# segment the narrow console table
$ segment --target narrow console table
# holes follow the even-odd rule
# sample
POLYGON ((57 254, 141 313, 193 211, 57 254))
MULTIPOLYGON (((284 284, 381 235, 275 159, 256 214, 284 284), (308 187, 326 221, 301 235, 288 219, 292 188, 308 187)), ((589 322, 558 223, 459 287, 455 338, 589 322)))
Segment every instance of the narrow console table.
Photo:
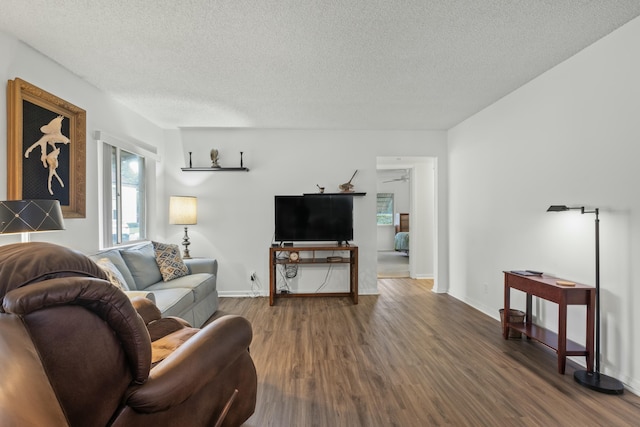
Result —
POLYGON ((323 246, 301 246, 271 247, 269 251, 270 279, 270 305, 273 306, 276 298, 343 296, 348 296, 352 298, 354 304, 358 304, 358 246, 325 245, 323 246), (278 293, 276 289, 276 269, 278 265, 295 264, 299 265, 320 264, 348 264, 350 265, 350 283, 349 292, 297 293, 278 293), (335 257, 319 256, 324 252, 332 252, 335 251, 349 251, 349 257, 335 257), (284 259, 276 257, 279 252, 285 252, 289 253, 289 257, 284 259), (292 252, 299 256, 291 256, 292 252), (300 256, 301 253, 306 256, 300 256))
POLYGON ((587 370, 592 371, 594 360, 594 328, 595 288, 585 285, 576 283, 572 286, 557 285, 558 278, 544 275, 540 276, 528 276, 504 271, 504 309, 503 338, 508 340, 510 328, 525 334, 529 338, 534 339, 556 351, 558 356, 558 372, 564 375, 567 356, 586 356, 587 370), (532 323, 532 295, 558 304, 558 332, 555 333, 532 323), (566 339, 567 325, 567 305, 586 305, 586 347, 566 339), (526 293, 525 323, 510 323, 510 289, 516 289, 526 293))

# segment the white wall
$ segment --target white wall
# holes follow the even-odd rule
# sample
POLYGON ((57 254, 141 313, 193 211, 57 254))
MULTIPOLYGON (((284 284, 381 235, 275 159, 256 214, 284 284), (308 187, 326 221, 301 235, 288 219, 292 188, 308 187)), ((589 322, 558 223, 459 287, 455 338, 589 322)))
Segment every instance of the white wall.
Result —
MULTIPOLYGON (((438 253, 436 249, 439 237, 435 227, 440 220, 436 220, 435 214, 438 209, 439 202, 436 193, 438 182, 436 175, 438 169, 436 166, 438 158, 423 158, 415 161, 415 166, 412 170, 411 187, 411 194, 410 221, 411 238, 410 243, 410 272, 412 278, 432 278, 436 276, 435 269, 438 263, 438 253)), ((433 291, 440 292, 446 292, 446 288, 436 286, 433 291)))
MULTIPOLYGON (((262 286, 260 293, 268 294, 268 250, 273 238, 273 197, 277 194, 299 194, 317 191, 316 184, 326 187, 326 192, 337 192, 339 184, 347 182, 355 170, 360 170, 353 181, 355 191, 366 192, 367 196, 354 198, 354 243, 359 246, 359 284, 361 293, 377 293, 376 278, 376 156, 437 156, 442 162, 439 193, 442 201, 441 222, 441 275, 437 276, 441 287, 446 287, 447 280, 446 211, 446 136, 444 132, 418 131, 377 132, 369 131, 206 129, 182 129, 167 146, 166 201, 173 193, 198 196, 198 225, 189 228, 192 256, 213 256, 220 260, 219 292, 223 295, 250 295, 249 272, 255 271, 262 286), (188 151, 192 152, 193 166, 210 166, 209 151, 213 148, 220 149, 222 166, 238 166, 242 150, 249 172, 183 172, 179 169, 188 165, 188 151)), ((293 291, 315 291, 324 278, 326 266, 300 268, 300 278, 294 285, 293 291)), ((345 290, 346 266, 336 266, 324 290, 345 290)), ((167 238, 178 243, 183 233, 180 226, 167 226, 167 238)))
MULTIPOLYGON (((162 130, 145 119, 129 110, 80 78, 16 39, 0 32, 0 80, 5 82, 0 87, 0 99, 6 99, 6 82, 18 77, 87 111, 86 170, 86 219, 65 219, 65 231, 50 233, 32 233, 31 241, 49 241, 72 247, 81 251, 90 252, 98 249, 99 236, 98 205, 97 143, 92 136, 97 129, 125 137, 130 137, 158 147, 161 154, 164 138, 162 130)), ((6 200, 7 192, 6 160, 7 144, 6 137, 0 137, 0 190, 0 200, 6 200)), ((20 242, 20 235, 0 235, 0 244, 20 242)), ((157 191, 163 191, 162 167, 158 167, 158 176, 154 184, 157 191)), ((153 217, 150 226, 150 232, 155 233, 164 225, 158 224, 153 217)), ((0 122, 0 135, 7 135, 7 121, 3 118, 0 122)), ((6 102, 0 102, 0 117, 7 117, 6 102)), ((154 193, 152 200, 152 210, 157 210, 155 204, 157 200, 154 193)))
MULTIPOLYGON (((355 198, 355 241, 360 247, 360 280, 362 293, 376 293, 375 173, 376 156, 434 156, 441 162, 438 190, 440 227, 437 233, 440 239, 436 289, 446 289, 448 281, 447 210, 447 156, 445 132, 415 131, 382 132, 362 131, 313 131, 201 129, 163 130, 126 108, 66 69, 10 36, 0 33, 0 76, 7 80, 19 77, 87 111, 86 159, 87 163, 87 214, 85 219, 67 219, 65 232, 32 234, 33 241, 51 241, 86 252, 96 251, 99 245, 99 196, 97 144, 92 135, 98 130, 124 140, 138 141, 158 147, 160 162, 156 164, 156 177, 148 210, 150 217, 149 238, 181 243, 183 228, 167 224, 168 195, 189 193, 199 196, 201 213, 198 225, 190 228, 194 256, 214 256, 220 258, 221 294, 250 294, 248 271, 256 270, 265 294, 268 286, 267 251, 273 232, 273 195, 314 192, 317 184, 326 186, 328 191, 337 191, 337 185, 347 181, 355 169, 361 170, 354 180, 357 190, 368 192, 368 196, 355 198), (245 150, 245 162, 252 170, 248 173, 209 173, 181 172, 180 168, 188 164, 188 150, 193 152, 194 166, 208 166, 210 148, 220 148, 222 165, 239 165, 239 150, 245 150)), ((0 173, 0 200, 6 199, 6 173, 0 173)), ((19 235, 0 236, 0 244, 19 242, 19 235)), ((333 283, 343 286, 338 265, 333 283)), ((6 119, 0 122, 0 134, 6 135, 6 119)), ((6 153, 6 139, 0 139, 0 152, 6 153)), ((0 115, 6 116, 6 103, 0 103, 0 115)), ((6 156, 2 156, 1 164, 6 172, 6 156)), ((6 84, 0 91, 6 99, 6 84)))
MULTIPOLYGON (((588 284, 594 284, 594 215, 573 212, 545 213, 550 204, 599 207, 601 211, 602 356, 600 369, 640 391, 640 341, 638 332, 640 296, 637 280, 640 275, 639 251, 640 239, 640 198, 638 194, 640 146, 640 18, 628 24, 449 131, 450 161, 450 293, 496 318, 503 301, 503 270, 534 269, 588 284)), ((584 344, 584 308, 569 307, 569 337, 584 344)), ((538 305, 539 322, 555 328, 557 318, 557 307, 548 303, 538 305)), ((525 299, 519 298, 520 308, 525 299)))

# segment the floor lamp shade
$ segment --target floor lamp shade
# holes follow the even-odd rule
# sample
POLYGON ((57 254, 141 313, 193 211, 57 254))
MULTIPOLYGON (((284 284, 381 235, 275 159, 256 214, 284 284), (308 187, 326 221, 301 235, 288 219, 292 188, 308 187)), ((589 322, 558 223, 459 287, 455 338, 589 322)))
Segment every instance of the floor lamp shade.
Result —
POLYGON ((190 244, 187 225, 192 225, 197 224, 197 198, 190 196, 171 196, 169 206, 169 224, 185 225, 184 230, 183 244, 184 248, 183 253, 183 258, 191 258, 188 248, 190 244))

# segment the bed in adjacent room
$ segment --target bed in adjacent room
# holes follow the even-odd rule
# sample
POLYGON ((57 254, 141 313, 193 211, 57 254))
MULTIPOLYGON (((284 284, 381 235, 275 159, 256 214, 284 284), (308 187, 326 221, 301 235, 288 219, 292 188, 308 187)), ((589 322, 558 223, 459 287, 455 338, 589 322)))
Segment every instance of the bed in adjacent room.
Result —
POLYGON ((409 254, 409 213, 400 213, 396 215, 396 222, 395 226, 396 232, 394 240, 394 250, 402 252, 409 254))

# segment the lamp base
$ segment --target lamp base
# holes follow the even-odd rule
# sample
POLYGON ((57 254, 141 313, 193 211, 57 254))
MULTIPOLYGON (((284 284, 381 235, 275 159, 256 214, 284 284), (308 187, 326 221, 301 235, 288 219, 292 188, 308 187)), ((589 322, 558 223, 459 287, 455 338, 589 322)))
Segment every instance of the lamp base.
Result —
POLYGON ((616 379, 602 374, 598 372, 594 372, 583 370, 573 372, 575 381, 583 386, 602 393, 609 394, 623 394, 624 390, 624 387, 622 383, 616 379))
POLYGON ((190 244, 188 233, 188 228, 186 225, 184 228, 185 233, 183 239, 183 244, 184 248, 183 253, 183 259, 189 259, 191 258, 190 253, 188 248, 190 244))

